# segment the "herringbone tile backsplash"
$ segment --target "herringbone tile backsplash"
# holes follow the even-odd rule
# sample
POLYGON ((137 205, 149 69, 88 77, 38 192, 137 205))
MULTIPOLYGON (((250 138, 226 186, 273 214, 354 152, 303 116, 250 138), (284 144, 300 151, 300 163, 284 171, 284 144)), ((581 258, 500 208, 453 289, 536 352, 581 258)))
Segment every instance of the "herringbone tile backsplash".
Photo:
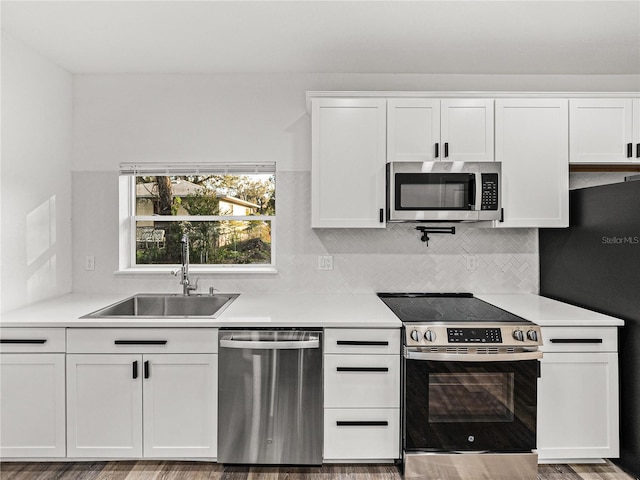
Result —
POLYGON ((456 224, 456 234, 432 234, 428 246, 422 242, 414 224, 393 224, 384 229, 311 229, 310 172, 277 172, 277 265, 279 273, 275 276, 237 280, 231 278, 223 279, 216 283, 225 288, 246 291, 370 292, 383 291, 453 291, 523 293, 538 293, 538 242, 536 229, 502 229, 482 228, 469 224, 456 224), (334 271, 321 271, 317 269, 318 255, 333 255, 334 271), (467 256, 475 257, 475 270, 467 269, 467 256))
MULTIPOLYGON (((385 229, 311 229, 311 214, 310 171, 277 171, 276 274, 200 274, 200 291, 206 291, 211 285, 222 291, 246 293, 296 292, 345 293, 371 293, 379 291, 467 291, 475 293, 538 293, 538 238, 536 229, 503 229, 481 228, 474 224, 456 224, 456 234, 432 234, 428 246, 422 242, 414 224, 391 224, 385 229), (333 271, 318 271, 318 255, 333 255, 333 271), (467 256, 475 263, 475 269, 467 269, 467 256)), ((74 292, 176 292, 179 287, 177 278, 169 274, 147 275, 114 275, 118 262, 117 231, 117 205, 105 203, 100 215, 96 215, 95 198, 112 198, 117 196, 117 174, 110 172, 74 172, 74 246, 80 252, 89 252, 97 256, 96 271, 85 271, 81 262, 74 266, 74 292)))

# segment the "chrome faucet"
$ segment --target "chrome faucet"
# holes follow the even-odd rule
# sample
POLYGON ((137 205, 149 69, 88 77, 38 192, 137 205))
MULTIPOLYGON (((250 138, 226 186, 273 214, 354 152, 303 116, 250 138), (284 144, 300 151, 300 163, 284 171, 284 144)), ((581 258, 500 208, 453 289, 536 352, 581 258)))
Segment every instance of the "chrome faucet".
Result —
MULTIPOLYGON (((181 239, 181 279, 180 283, 183 287, 183 295, 188 296, 193 291, 197 290, 197 278, 194 285, 191 285, 189 277, 189 239, 188 234, 184 233, 181 239)), ((174 273, 177 274, 177 271, 174 273)))

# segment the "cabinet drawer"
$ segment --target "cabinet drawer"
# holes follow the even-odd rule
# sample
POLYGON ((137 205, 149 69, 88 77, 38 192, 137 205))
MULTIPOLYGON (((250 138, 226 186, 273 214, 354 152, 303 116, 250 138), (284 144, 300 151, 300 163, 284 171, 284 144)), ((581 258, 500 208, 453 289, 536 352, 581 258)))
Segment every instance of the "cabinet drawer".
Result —
POLYGON ((217 329, 213 328, 194 329, 142 328, 120 329, 80 328, 67 330, 67 339, 68 353, 217 353, 217 329))
POLYGON ((48 329, 32 328, 2 328, 0 331, 0 352, 7 353, 50 353, 54 352, 61 353, 65 353, 65 329, 61 328, 48 329))
POLYGON ((383 408, 398 408, 400 404, 400 355, 326 355, 324 369, 324 408, 364 407, 383 408))
POLYGON ((617 327, 542 327, 543 344, 542 349, 545 352, 617 352, 617 327))
POLYGON ((400 452, 399 409, 325 409, 324 428, 324 460, 385 460, 399 458, 400 452))
POLYGON ((400 329, 325 329, 325 353, 364 354, 399 354, 400 350, 400 329))

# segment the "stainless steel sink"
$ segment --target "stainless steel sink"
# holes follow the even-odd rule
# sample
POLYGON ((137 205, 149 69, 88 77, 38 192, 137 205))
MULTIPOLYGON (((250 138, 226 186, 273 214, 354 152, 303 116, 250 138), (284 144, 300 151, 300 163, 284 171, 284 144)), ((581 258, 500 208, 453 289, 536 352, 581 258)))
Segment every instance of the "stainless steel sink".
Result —
POLYGON ((187 296, 178 294, 138 294, 83 316, 82 318, 192 318, 217 318, 240 294, 195 294, 187 296))

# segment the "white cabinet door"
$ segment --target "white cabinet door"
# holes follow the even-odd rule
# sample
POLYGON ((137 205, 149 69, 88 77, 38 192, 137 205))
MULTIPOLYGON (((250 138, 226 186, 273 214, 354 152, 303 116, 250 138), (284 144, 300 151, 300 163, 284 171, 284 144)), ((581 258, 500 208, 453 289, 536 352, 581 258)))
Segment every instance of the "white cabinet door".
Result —
POLYGON ((215 458, 217 454, 216 442, 217 438, 217 354, 183 354, 181 355, 145 355, 143 359, 143 376, 144 456, 156 458, 166 457, 181 458, 203 457, 215 458))
POLYGON ((440 99, 389 99, 387 107, 387 115, 388 121, 387 125, 388 145, 387 161, 432 161, 441 159, 440 144, 439 146, 441 132, 440 117, 440 99))
POLYGON ((97 457, 138 458, 142 456, 142 356, 130 354, 67 354, 67 456, 72 457, 97 457))
POLYGON ((30 457, 65 457, 65 354, 0 354, 0 456, 7 458, 30 457))
POLYGON ((312 210, 311 227, 316 228, 327 227, 346 228, 355 227, 384 228, 386 224, 384 216, 385 202, 386 113, 386 101, 378 99, 312 99, 312 210))
POLYGON ((502 203, 504 210, 504 222, 496 222, 497 227, 568 227, 568 199, 569 195, 568 178, 568 99, 497 99, 496 104, 496 160, 502 162, 502 203))
POLYGON ((594 99, 570 99, 570 162, 575 163, 629 163, 637 160, 633 154, 633 99, 606 99, 602 98, 594 99))
POLYGON ((441 142, 442 150, 441 159, 447 161, 494 161, 494 99, 442 99, 441 104, 441 142))
POLYGON ((538 434, 537 445, 540 459, 612 458, 619 457, 618 418, 618 365, 616 353, 545 353, 542 361, 538 395, 538 434))

